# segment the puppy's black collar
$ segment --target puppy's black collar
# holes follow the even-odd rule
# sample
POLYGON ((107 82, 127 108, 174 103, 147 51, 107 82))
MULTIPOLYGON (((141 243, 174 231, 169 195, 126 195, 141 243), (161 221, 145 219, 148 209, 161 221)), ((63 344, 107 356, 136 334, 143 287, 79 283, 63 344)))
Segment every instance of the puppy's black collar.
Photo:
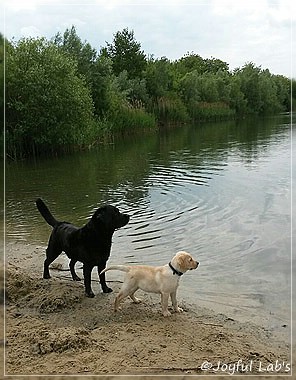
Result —
POLYGON ((169 262, 169 266, 172 270, 174 275, 177 274, 178 276, 182 276, 183 274, 183 273, 177 270, 172 266, 171 262, 169 262))

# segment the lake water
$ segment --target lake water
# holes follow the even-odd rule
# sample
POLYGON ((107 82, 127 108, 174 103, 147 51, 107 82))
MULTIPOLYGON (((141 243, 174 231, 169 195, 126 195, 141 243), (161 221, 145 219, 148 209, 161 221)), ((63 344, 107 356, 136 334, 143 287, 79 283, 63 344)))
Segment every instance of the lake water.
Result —
MULTIPOLYGON (((200 263, 199 269, 185 274, 181 279, 178 298, 184 298, 195 304, 209 307, 237 319, 262 323, 278 329, 285 325, 290 329, 291 273, 291 162, 292 152, 295 148, 289 114, 273 118, 178 127, 159 132, 123 139, 107 146, 101 146, 93 150, 63 157, 6 164, 6 238, 46 246, 50 229, 36 209, 34 201, 39 196, 44 199, 53 213, 58 219, 70 221, 77 225, 83 225, 97 207, 105 203, 112 203, 131 215, 130 223, 114 234, 110 263, 164 265, 179 250, 188 250, 200 263)), ((108 279, 122 279, 122 273, 110 272, 108 279)))

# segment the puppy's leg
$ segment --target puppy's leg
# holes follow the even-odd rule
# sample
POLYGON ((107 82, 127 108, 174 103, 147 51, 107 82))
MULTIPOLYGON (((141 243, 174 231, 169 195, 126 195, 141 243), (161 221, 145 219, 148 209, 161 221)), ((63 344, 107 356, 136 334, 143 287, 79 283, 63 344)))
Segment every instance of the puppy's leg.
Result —
POLYGON ((176 313, 177 312, 183 312, 183 309, 179 307, 178 306, 176 296, 176 290, 174 293, 173 291, 170 295, 173 307, 176 313))
POLYGON ((43 277, 45 279, 50 279, 51 277, 49 271, 49 265, 61 254, 62 250, 58 244, 54 243, 54 240, 51 235, 48 246, 46 250, 46 258, 44 262, 44 266, 43 277))
POLYGON ((70 266, 70 270, 72 277, 72 279, 75 281, 79 281, 81 280, 79 276, 76 274, 75 269, 75 265, 77 261, 73 259, 71 259, 70 261, 69 268, 70 266))
POLYGON ((167 316, 166 317, 171 315, 171 314, 168 309, 168 305, 169 293, 161 293, 161 298, 162 310, 163 316, 167 316))
POLYGON ((125 297, 130 296, 134 301, 134 299, 137 300, 134 296, 135 291, 139 288, 137 286, 135 283, 132 279, 127 279, 123 284, 121 289, 116 298, 115 297, 114 309, 115 313, 119 308, 119 304, 125 297))
POLYGON ((106 263, 97 266, 100 281, 101 287, 104 293, 109 293, 113 291, 110 287, 107 286, 105 277, 105 273, 100 274, 103 269, 105 269, 106 265, 106 263))
POLYGON ((85 292, 86 296, 92 298, 95 296, 91 288, 91 274, 93 267, 92 265, 84 263, 83 268, 84 282, 85 288, 85 292))
POLYGON ((141 299, 138 298, 134 296, 134 293, 129 295, 131 299, 132 299, 134 303, 138 303, 137 304, 142 302, 141 299))
POLYGON ((120 293, 116 296, 114 304, 114 311, 116 312, 120 309, 119 307, 119 303, 128 295, 122 294, 124 293, 118 292, 120 293))

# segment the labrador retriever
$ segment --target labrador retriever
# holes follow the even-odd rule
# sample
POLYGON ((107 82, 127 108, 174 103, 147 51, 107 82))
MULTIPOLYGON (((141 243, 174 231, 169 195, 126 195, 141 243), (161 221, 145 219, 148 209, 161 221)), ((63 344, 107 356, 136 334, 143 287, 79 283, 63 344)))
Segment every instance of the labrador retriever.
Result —
POLYGON ((44 267, 43 278, 47 279, 50 278, 49 265, 64 251, 70 259, 70 269, 73 280, 78 281, 80 280, 75 271, 74 264, 78 261, 83 262, 83 269, 85 292, 88 297, 95 297, 91 287, 91 273, 94 266, 97 266, 102 289, 104 293, 108 293, 113 290, 107 286, 105 279, 105 274, 100 272, 105 268, 110 254, 112 241, 112 236, 115 230, 125 226, 129 221, 129 215, 120 213, 116 207, 110 205, 106 205, 97 209, 89 221, 82 227, 77 227, 70 223, 56 220, 42 200, 39 197, 36 201, 36 205, 39 211, 48 224, 52 226, 53 228, 46 251, 46 258, 44 262, 44 267))
POLYGON ((162 312, 164 316, 168 316, 171 314, 168 309, 168 300, 170 295, 175 312, 181 312, 184 310, 178 307, 176 296, 177 288, 179 284, 179 279, 186 271, 198 268, 199 263, 193 259, 189 253, 180 250, 167 265, 155 267, 143 265, 135 266, 116 265, 105 268, 101 273, 102 274, 110 270, 118 270, 126 272, 125 279, 120 291, 115 300, 114 309, 116 312, 119 308, 119 303, 128 295, 136 304, 142 301, 135 297, 134 293, 139 289, 143 290, 147 292, 160 293, 161 295, 162 312))

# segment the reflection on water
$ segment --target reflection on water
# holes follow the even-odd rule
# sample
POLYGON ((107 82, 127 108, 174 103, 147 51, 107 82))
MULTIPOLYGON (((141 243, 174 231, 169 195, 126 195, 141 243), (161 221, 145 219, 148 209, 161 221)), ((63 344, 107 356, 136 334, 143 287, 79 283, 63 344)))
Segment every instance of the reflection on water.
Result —
POLYGON ((199 269, 183 277, 181 286, 193 302, 205 302, 216 308, 219 303, 233 308, 234 312, 253 319, 263 307, 265 315, 275 315, 275 324, 289 324, 290 270, 290 187, 291 133, 288 116, 279 118, 261 119, 239 123, 231 122, 198 126, 186 126, 143 137, 138 137, 70 156, 29 162, 11 163, 6 168, 6 212, 7 238, 46 244, 50 229, 41 218, 34 205, 34 200, 39 196, 44 199, 56 217, 80 225, 84 224, 97 207, 105 203, 112 203, 131 215, 130 224, 115 233, 110 263, 141 263, 159 265, 168 262, 175 252, 182 249, 189 250, 201 263, 199 269))

